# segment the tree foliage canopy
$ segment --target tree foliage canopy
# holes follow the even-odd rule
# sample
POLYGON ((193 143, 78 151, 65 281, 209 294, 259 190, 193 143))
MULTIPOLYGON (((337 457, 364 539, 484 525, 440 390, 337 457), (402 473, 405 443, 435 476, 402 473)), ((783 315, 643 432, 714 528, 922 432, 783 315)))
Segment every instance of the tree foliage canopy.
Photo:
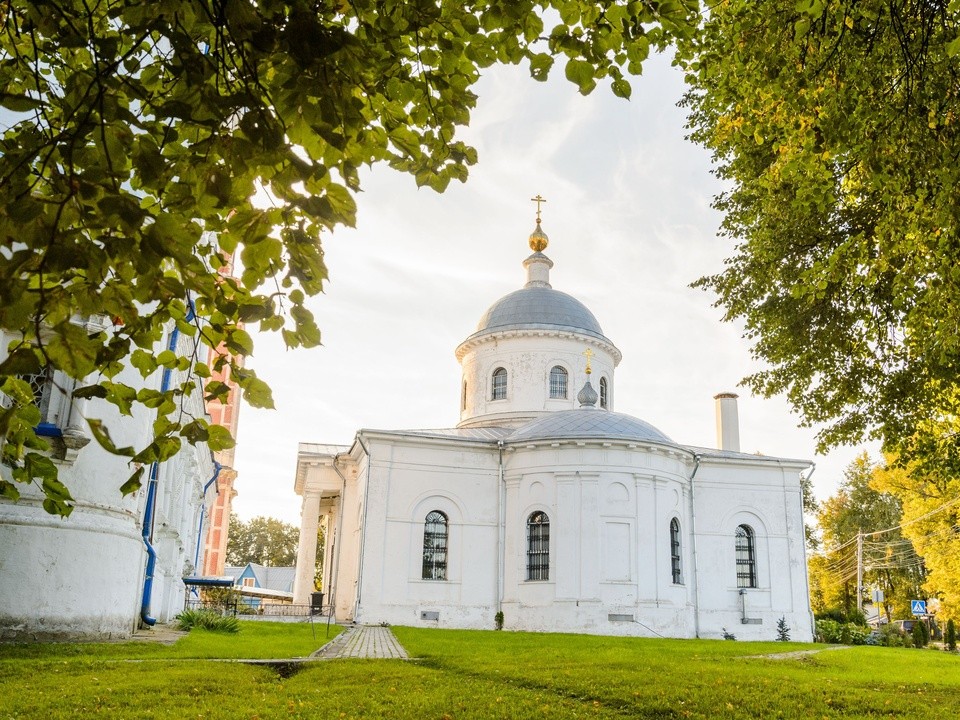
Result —
POLYGON ((903 465, 894 458, 888 456, 886 465, 875 471, 873 484, 877 489, 895 496, 902 505, 902 532, 923 559, 926 575, 923 589, 931 596, 941 599, 941 609, 938 616, 960 620, 960 479, 951 472, 924 469, 914 464, 903 465))
POLYGON ((717 172, 728 188, 715 202, 724 215, 722 233, 740 243, 725 270, 698 283, 716 292, 729 320, 742 320, 757 355, 768 367, 745 380, 752 390, 768 395, 785 393, 809 424, 826 423, 819 435, 821 449, 874 436, 906 452, 943 453, 943 448, 923 447, 923 424, 930 418, 948 418, 960 412, 960 139, 960 4, 955 0, 778 0, 762 3, 736 0, 715 4, 693 44, 683 46, 691 89, 686 99, 692 137, 713 151, 717 172))
MULTIPOLYGON (((0 367, 0 392, 17 400, 0 413, 3 462, 14 467, 15 482, 43 480, 52 512, 69 513, 70 496, 42 455, 47 443, 35 433, 39 413, 23 374, 55 369, 85 385, 75 395, 100 398, 127 414, 138 404, 158 410, 153 440, 143 447, 114 449, 107 427, 94 426, 100 444, 141 464, 164 460, 186 442, 208 441, 214 450, 233 442, 202 419, 177 416, 178 398, 193 391, 212 371, 202 361, 154 350, 171 324, 223 352, 215 365, 228 365, 247 403, 271 407, 269 386, 234 359, 254 352, 249 328, 281 332, 288 347, 318 345, 321 333, 304 300, 321 291, 327 274, 320 242, 323 232, 354 223, 360 166, 384 162, 438 191, 465 178, 477 152, 456 138, 478 99, 471 89, 484 69, 496 63, 528 63, 533 79, 543 80, 557 62, 583 95, 603 81, 620 97, 630 97, 629 73, 639 73, 649 50, 693 31, 698 18, 696 0, 413 0, 13 0, 0 10, 0 107, 11 120, 0 138, 0 327, 16 337, 0 367), (129 366, 148 377, 160 368, 191 371, 189 380, 164 392, 133 387, 117 378, 129 366), (85 331, 76 320, 94 315, 106 318, 106 330, 85 331), (243 269, 235 280, 217 273, 231 254, 243 269)), ((224 398, 228 386, 212 381, 204 389, 209 398, 224 398)), ((17 484, 0 480, 0 494, 16 499, 17 484)), ((140 485, 136 474, 123 487, 129 493, 140 485)))
POLYGON ((857 608, 857 534, 863 533, 864 590, 875 588, 884 591, 884 603, 888 620, 910 616, 910 600, 918 597, 924 577, 923 565, 909 540, 904 537, 899 528, 903 512, 900 497, 877 487, 875 476, 880 469, 863 453, 846 468, 843 482, 836 494, 821 503, 818 519, 823 538, 824 553, 812 557, 810 569, 813 607, 818 612, 840 607, 848 615, 857 608))
POLYGON ((299 529, 293 525, 274 518, 259 516, 247 522, 243 521, 233 512, 230 517, 226 558, 226 563, 235 566, 245 566, 250 563, 276 567, 288 567, 295 566, 299 539, 299 529))

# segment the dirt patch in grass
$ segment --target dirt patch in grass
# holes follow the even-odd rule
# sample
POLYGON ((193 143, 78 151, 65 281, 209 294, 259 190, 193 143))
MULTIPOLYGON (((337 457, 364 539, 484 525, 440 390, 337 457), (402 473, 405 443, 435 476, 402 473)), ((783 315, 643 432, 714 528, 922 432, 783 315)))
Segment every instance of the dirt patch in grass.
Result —
POLYGON ((741 656, 746 659, 793 660, 829 651, 850 649, 851 646, 839 645, 831 645, 813 649, 803 650, 779 653, 741 656))

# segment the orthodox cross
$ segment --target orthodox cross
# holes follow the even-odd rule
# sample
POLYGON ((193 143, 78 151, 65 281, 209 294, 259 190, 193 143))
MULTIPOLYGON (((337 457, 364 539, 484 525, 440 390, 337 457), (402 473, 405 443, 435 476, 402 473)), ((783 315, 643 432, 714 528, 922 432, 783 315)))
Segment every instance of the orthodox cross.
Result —
POLYGON ((539 194, 530 200, 537 203, 537 214, 536 219, 537 223, 541 223, 541 204, 546 202, 546 199, 539 194))
POLYGON ((586 368, 586 372, 588 375, 592 373, 591 366, 591 359, 594 354, 590 348, 587 348, 583 354, 585 355, 587 359, 586 368))

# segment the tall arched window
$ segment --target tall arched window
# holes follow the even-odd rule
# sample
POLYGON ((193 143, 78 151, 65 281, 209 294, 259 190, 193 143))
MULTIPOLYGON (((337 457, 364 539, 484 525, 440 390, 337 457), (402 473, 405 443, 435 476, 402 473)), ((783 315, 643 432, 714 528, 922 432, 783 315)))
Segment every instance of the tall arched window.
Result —
POLYGON ((549 518, 544 512, 536 511, 529 516, 527 522, 527 580, 549 580, 549 518))
POLYGON ((755 540, 754 530, 747 525, 740 525, 736 528, 735 539, 735 546, 737 581, 737 588, 753 588, 757 587, 755 540))
POLYGON ((678 520, 675 518, 670 521, 670 552, 671 562, 672 582, 679 585, 682 581, 681 566, 680 543, 680 528, 678 520))
POLYGON ((492 385, 491 400, 502 400, 507 398, 507 372, 505 368, 500 367, 494 370, 492 377, 492 385))
POLYGON ((608 387, 606 378, 601 377, 599 383, 599 398, 600 408, 606 409, 608 406, 608 387))
POLYGON ((550 372, 550 398, 563 399, 567 399, 568 372, 563 366, 554 366, 550 372))
POLYGON ((467 405, 467 382, 465 379, 462 384, 462 400, 461 402, 462 410, 465 410, 467 405))
POLYGON ((448 528, 448 520, 446 515, 439 511, 431 511, 426 517, 424 526, 423 547, 422 578, 429 580, 446 580, 447 562, 448 528))

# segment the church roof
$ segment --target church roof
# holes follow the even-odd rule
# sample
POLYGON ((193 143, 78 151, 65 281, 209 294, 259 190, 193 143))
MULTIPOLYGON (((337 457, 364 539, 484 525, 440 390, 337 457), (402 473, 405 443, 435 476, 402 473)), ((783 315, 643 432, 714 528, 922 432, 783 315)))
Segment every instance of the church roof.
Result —
POLYGON ((599 439, 644 441, 675 445, 671 439, 655 427, 644 421, 629 415, 590 408, 580 408, 571 410, 552 412, 523 425, 505 439, 510 443, 539 440, 566 439, 599 439))
POLYGON ((473 427, 469 428, 445 428, 401 430, 371 430, 369 431, 391 435, 417 436, 446 439, 471 440, 483 442, 495 442, 508 436, 512 430, 504 427, 473 427))
POLYGON ((597 336, 606 340, 598 321, 590 310, 578 300, 567 294, 549 287, 524 287, 501 298, 490 307, 481 318, 475 334, 508 329, 538 329, 542 327, 573 330, 597 336))

